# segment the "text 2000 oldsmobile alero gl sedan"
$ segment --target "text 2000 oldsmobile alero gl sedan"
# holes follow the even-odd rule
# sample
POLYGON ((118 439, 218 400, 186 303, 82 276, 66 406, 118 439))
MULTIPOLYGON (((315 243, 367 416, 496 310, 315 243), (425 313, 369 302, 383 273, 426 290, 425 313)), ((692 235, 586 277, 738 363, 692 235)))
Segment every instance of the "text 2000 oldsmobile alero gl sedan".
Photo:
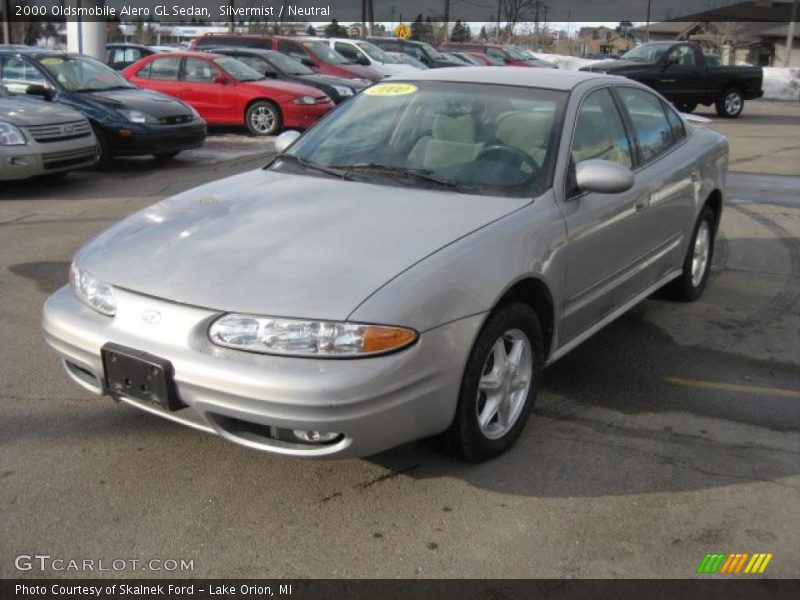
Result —
POLYGON ((152 413, 273 453, 309 457, 364 456, 421 437, 444 434, 453 452, 469 460, 484 460, 507 450, 519 436, 531 410, 543 368, 654 291, 665 286, 676 299, 694 300, 706 287, 721 210, 728 152, 726 139, 709 130, 690 126, 658 94, 630 80, 602 75, 532 69, 466 67, 425 72, 370 87, 303 135, 285 133, 278 141, 279 155, 266 167, 185 192, 135 214, 93 239, 75 255, 70 284, 48 299, 42 319, 48 342, 61 354, 70 377, 97 394, 108 394, 152 413))

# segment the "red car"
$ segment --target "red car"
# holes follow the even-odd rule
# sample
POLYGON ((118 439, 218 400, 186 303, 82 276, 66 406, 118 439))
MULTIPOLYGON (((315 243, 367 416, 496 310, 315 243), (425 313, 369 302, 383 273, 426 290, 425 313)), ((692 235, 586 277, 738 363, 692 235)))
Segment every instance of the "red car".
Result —
POLYGON ((552 63, 538 58, 512 45, 469 43, 463 43, 447 42, 438 47, 439 51, 461 52, 478 53, 485 54, 494 60, 508 66, 558 68, 552 63))
POLYGON ((308 128, 334 107, 334 102, 317 88, 291 82, 266 79, 263 75, 238 60, 222 55, 197 52, 173 52, 149 56, 135 63, 123 71, 123 75, 138 86, 173 96, 192 106, 208 124, 223 125, 246 125, 250 132, 258 136, 275 135, 281 128, 302 129, 308 128))
POLYGON ((198 37, 192 42, 191 50, 216 47, 257 48, 277 51, 292 57, 321 74, 373 82, 383 79, 383 74, 369 67, 354 63, 331 48, 326 40, 314 37, 247 34, 208 34, 198 37))

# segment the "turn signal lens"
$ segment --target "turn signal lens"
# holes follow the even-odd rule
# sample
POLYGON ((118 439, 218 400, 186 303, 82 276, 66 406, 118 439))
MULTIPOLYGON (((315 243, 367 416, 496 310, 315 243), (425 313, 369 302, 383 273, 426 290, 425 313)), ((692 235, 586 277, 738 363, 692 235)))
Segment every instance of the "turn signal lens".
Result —
POLYGON ((363 338, 363 353, 376 353, 389 351, 399 347, 403 347, 411 343, 415 340, 416 336, 415 332, 407 329, 390 327, 374 326, 367 326, 364 331, 363 338))
POLYGON ((328 358, 371 356, 398 350, 412 344, 417 338, 417 332, 404 328, 345 322, 311 321, 296 319, 286 319, 237 314, 227 314, 214 321, 209 329, 209 339, 215 344, 225 347, 268 354, 328 358))

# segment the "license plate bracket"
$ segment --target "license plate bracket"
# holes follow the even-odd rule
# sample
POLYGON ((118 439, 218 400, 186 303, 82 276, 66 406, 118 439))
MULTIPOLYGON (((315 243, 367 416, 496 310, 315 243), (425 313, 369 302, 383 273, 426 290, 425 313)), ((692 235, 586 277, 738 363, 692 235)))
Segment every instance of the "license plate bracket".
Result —
POLYGON ((170 411, 176 411, 184 406, 179 400, 174 380, 174 369, 169 361, 145 352, 111 343, 107 343, 102 347, 101 352, 107 390, 114 396, 123 396, 157 405, 170 411))

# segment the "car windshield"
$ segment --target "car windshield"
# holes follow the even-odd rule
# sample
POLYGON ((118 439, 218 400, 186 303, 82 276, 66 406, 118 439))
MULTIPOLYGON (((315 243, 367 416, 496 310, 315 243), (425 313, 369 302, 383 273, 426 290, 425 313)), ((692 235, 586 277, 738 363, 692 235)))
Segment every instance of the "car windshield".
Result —
POLYGON ((214 59, 214 63, 220 67, 231 76, 238 81, 254 81, 264 79, 264 75, 240 61, 230 57, 222 56, 214 59))
POLYGON ((266 60, 283 73, 290 75, 313 75, 315 72, 297 60, 287 55, 277 52, 271 52, 266 56, 266 60))
POLYGON ((283 160, 279 157, 268 168, 312 175, 333 176, 372 183, 441 189, 446 191, 493 196, 533 197, 549 186, 565 92, 533 88, 449 82, 420 81, 381 83, 372 86, 345 104, 296 142, 283 160))
POLYGON ((313 54, 324 62, 334 64, 351 64, 351 62, 343 56, 331 48, 325 42, 317 41, 309 41, 302 43, 306 48, 310 50, 313 54))
POLYGON ((135 86, 129 82, 119 73, 96 60, 86 57, 64 56, 47 56, 39 59, 39 63, 52 75, 65 90, 75 92, 91 92, 134 88, 135 86))
POLYGON ((506 53, 514 59, 517 60, 529 60, 532 58, 528 53, 521 49, 514 46, 507 46, 505 49, 506 53))
POLYGON ((444 55, 432 46, 424 42, 420 42, 419 45, 427 55, 435 60, 440 60, 444 59, 444 55))
POLYGON ((643 44, 627 52, 620 57, 623 60, 639 61, 651 63, 658 62, 665 53, 669 49, 669 45, 653 44, 643 44))
POLYGON ((355 41, 356 45, 368 55, 371 59, 384 63, 393 63, 394 61, 382 50, 380 48, 369 42, 361 41, 355 41))

